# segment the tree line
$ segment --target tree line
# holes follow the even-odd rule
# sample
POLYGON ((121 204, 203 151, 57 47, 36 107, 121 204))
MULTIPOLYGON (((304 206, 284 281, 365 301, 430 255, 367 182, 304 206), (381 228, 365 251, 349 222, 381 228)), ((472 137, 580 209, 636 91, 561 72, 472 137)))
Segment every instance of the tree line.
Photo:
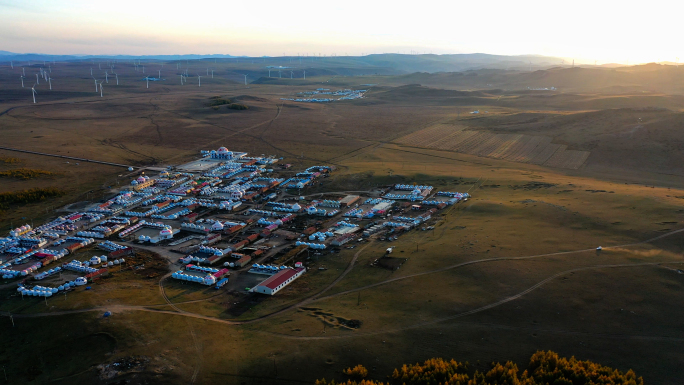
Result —
POLYGON ((463 363, 452 360, 448 361, 441 358, 433 358, 421 363, 406 365, 394 370, 386 382, 366 379, 369 371, 361 365, 343 370, 350 378, 343 382, 327 381, 323 379, 315 381, 315 385, 643 385, 643 378, 638 376, 631 370, 625 372, 590 361, 579 360, 574 357, 569 358, 561 357, 553 351, 539 351, 533 354, 526 369, 521 372, 516 364, 510 361, 503 363, 492 363, 491 369, 482 372, 470 370, 468 362, 463 363))
POLYGON ((61 196, 67 193, 63 190, 52 187, 47 187, 45 188, 36 188, 10 192, 4 192, 0 193, 0 209, 6 209, 15 204, 26 204, 41 201, 53 197, 61 196))
POLYGON ((6 177, 26 180, 36 178, 43 176, 52 176, 56 174, 49 171, 37 169, 20 168, 16 169, 4 171, 0 171, 0 177, 6 177))

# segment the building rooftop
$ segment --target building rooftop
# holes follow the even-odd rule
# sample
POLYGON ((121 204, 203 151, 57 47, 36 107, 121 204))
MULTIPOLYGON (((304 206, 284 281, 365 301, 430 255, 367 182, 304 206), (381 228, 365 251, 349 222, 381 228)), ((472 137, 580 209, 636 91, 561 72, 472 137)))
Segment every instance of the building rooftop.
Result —
POLYGON ((258 286, 264 286, 272 290, 274 290, 280 285, 286 281, 300 272, 304 270, 304 268, 299 268, 291 269, 287 268, 289 269, 284 269, 260 283, 258 286))

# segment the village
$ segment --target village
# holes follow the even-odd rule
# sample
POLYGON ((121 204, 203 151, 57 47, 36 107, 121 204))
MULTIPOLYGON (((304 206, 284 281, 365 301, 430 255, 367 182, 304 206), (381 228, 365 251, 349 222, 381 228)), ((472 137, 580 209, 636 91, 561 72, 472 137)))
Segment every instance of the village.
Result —
POLYGON ((345 89, 333 91, 325 88, 319 88, 315 90, 297 93, 302 97, 294 98, 281 98, 281 100, 310 103, 325 103, 338 101, 359 99, 363 98, 367 90, 359 90, 345 89), (318 95, 326 95, 329 97, 315 97, 318 95))
MULTIPOLYGON (((7 237, 0 238, 0 275, 5 283, 17 282, 17 292, 23 296, 48 297, 77 290, 115 271, 137 268, 129 259, 141 250, 157 252, 172 264, 171 279, 220 289, 230 282, 232 288, 273 296, 310 269, 313 261, 346 248, 353 248, 355 243, 374 240, 391 242, 411 229, 426 230, 435 213, 470 197, 467 193, 437 191, 431 186, 412 184, 380 186, 364 194, 328 193, 306 195, 307 189, 323 182, 336 168, 328 166, 313 166, 298 172, 274 157, 254 157, 222 147, 217 150, 202 151, 201 158, 182 165, 172 166, 152 177, 139 170, 133 180, 109 199, 88 205, 84 210, 64 215, 34 228, 28 224, 12 230, 7 237), (90 250, 85 259, 79 250, 90 250)), ((389 246, 385 256, 393 251, 389 246)))

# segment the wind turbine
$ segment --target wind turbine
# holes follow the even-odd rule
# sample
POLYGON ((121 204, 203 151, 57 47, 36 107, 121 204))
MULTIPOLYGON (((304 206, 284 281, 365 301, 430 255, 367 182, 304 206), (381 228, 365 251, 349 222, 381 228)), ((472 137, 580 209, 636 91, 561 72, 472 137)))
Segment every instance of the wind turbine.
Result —
POLYGON ((198 73, 197 77, 198 75, 198 87, 201 87, 201 77, 198 73))
POLYGON ((94 81, 96 90, 96 94, 98 90, 97 80, 95 78, 94 81))
POLYGON ((293 79, 293 71, 291 71, 291 79, 293 79))
POLYGON ((24 88, 24 76, 20 76, 22 85, 22 88, 24 88))
POLYGON ((35 83, 34 86, 32 88, 33 103, 35 104, 36 102, 35 96, 37 93, 35 89, 35 83))
POLYGON ((13 68, 13 63, 14 62, 10 61, 11 65, 12 70, 13 68))
POLYGON ((270 79, 271 75, 271 71, 269 68, 268 72, 269 70, 269 76, 268 76, 270 79))
POLYGON ((102 82, 100 82, 100 92, 102 98, 103 96, 103 89, 102 82))
POLYGON ((51 85, 51 77, 48 77, 49 86, 49 90, 52 90, 51 85))
POLYGON ((306 79, 306 72, 307 71, 303 70, 304 79, 306 79))
POLYGON ((158 70, 159 76, 158 76, 160 80, 161 78, 161 70, 158 70))
POLYGON ((22 76, 25 76, 25 69, 26 68, 22 67, 22 76))
POLYGON ((36 72, 36 76, 37 82, 35 83, 39 84, 39 76, 36 72))
POLYGON ((116 79, 116 84, 118 87, 119 83, 118 78, 118 74, 115 73, 116 79))
POLYGON ((149 90, 149 77, 144 78, 146 79, 147 87, 149 90))
POLYGON ((180 74, 181 85, 183 85, 183 74, 180 74))
POLYGON ((213 80, 213 74, 214 70, 212 68, 211 73, 211 77, 213 80))
POLYGON ((247 84, 247 75, 246 74, 242 76, 244 76, 244 82, 246 86, 247 84))
POLYGON ((208 77, 209 75, 209 70, 207 67, 206 74, 208 77))
POLYGON ((105 71, 105 77, 106 79, 105 81, 108 85, 108 73, 109 72, 105 71))

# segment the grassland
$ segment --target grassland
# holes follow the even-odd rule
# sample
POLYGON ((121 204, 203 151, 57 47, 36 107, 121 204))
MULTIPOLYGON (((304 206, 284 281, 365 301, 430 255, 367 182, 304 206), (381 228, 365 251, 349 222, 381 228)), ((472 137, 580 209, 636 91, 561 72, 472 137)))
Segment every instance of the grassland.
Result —
MULTIPOLYGON (((4 146, 144 166, 173 164, 194 157, 198 150, 226 146, 251 152, 278 154, 297 166, 321 163, 337 165, 337 172, 307 193, 366 190, 391 183, 414 182, 452 191, 469 191, 473 198, 434 217, 435 230, 411 232, 392 243, 397 256, 409 259, 396 272, 369 265, 387 249, 388 242, 373 242, 320 258, 316 263, 327 270, 313 269, 273 298, 259 299, 238 291, 215 291, 123 271, 85 291, 47 300, 17 297, 13 285, 2 286, 0 310, 14 313, 14 328, 8 316, 0 318, 0 364, 6 366, 9 383, 110 383, 118 381, 180 383, 312 383, 315 378, 341 378, 342 369, 362 362, 376 380, 399 365, 437 356, 471 362, 477 369, 486 369, 489 362, 512 360, 522 365, 535 350, 543 349, 602 363, 622 370, 633 369, 649 383, 676 384, 683 375, 682 291, 684 287, 681 230, 684 213, 684 188, 675 131, 682 112, 672 107, 679 96, 632 96, 565 94, 547 98, 527 92, 506 92, 501 98, 490 91, 474 94, 412 86, 372 88, 366 99, 345 103, 302 105, 279 100, 293 93, 319 87, 326 77, 286 84, 283 80, 243 86, 222 75, 238 69, 226 64, 215 80, 200 87, 168 83, 152 85, 149 91, 130 74, 120 76, 125 86, 105 88, 104 99, 86 93, 88 78, 78 78, 63 94, 48 96, 35 106, 18 100, 17 90, 4 93, 0 130, 4 146), (525 146, 537 136, 568 151, 591 152, 582 163, 551 155, 543 162, 521 161, 533 158, 525 146), (145 364, 108 379, 97 366, 132 356, 148 357, 145 364), (489 135, 489 144, 458 152, 449 134, 489 135), (247 111, 214 110, 207 105, 214 96, 245 104, 247 111), (473 117, 467 111, 486 108, 490 115, 473 117), (635 110, 638 105, 671 109, 635 110), (361 321, 358 329, 345 326, 352 320, 361 321), (74 349, 58 354, 69 343, 74 349)), ((25 217, 39 219, 72 202, 102 199, 128 172, 115 167, 0 151, 0 157, 19 160, 0 164, 0 171, 22 168, 46 170, 55 174, 28 180, 3 178, 0 192, 51 186, 65 189, 68 194, 55 200, 14 207, 2 214, 3 229, 25 217)), ((370 82, 368 78, 334 78, 340 86, 370 82)), ((64 71, 81 76, 87 64, 64 71)))

